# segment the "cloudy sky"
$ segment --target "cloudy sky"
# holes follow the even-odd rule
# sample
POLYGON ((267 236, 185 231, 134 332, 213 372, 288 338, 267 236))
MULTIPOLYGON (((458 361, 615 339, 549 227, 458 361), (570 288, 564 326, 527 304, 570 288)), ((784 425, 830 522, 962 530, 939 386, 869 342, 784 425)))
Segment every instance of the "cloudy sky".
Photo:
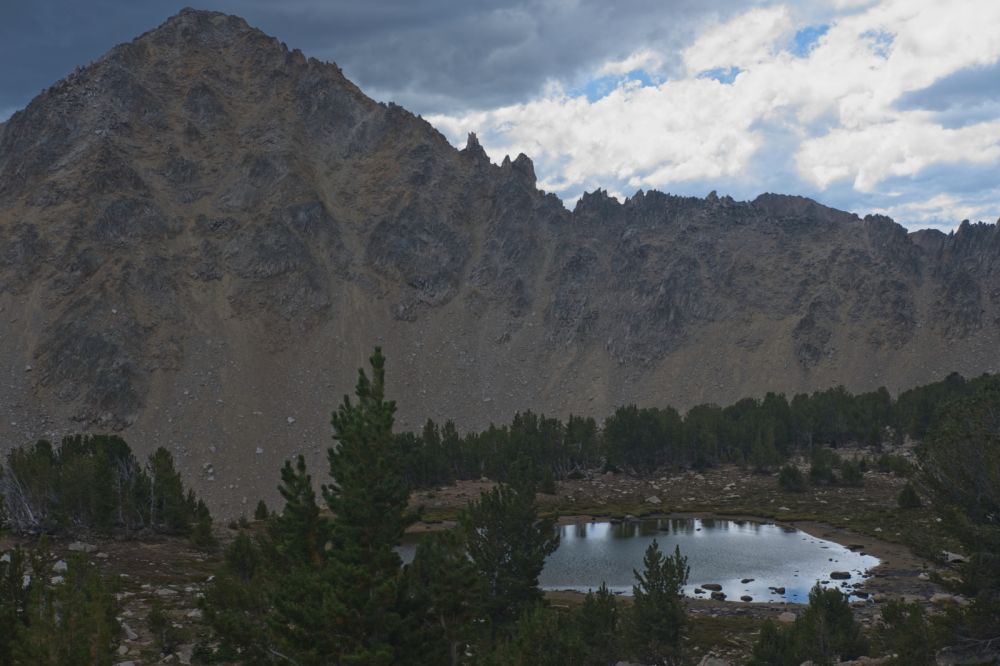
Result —
MULTIPOLYGON (((1000 4, 995 0, 809 0, 794 2, 718 0, 476 0, 368 0, 220 0, 201 5, 237 14, 309 55, 336 63, 376 100, 395 101, 426 117, 458 146, 474 130, 495 162, 523 151, 534 160, 541 188, 558 193, 569 205, 583 192, 602 187, 623 199, 641 188, 702 196, 713 190, 745 200, 765 191, 802 194, 860 214, 882 212, 911 228, 952 228, 964 218, 994 222, 1000 214, 1000 4)), ((186 3, 151 0, 37 0, 4 7, 0 43, 0 121, 24 105, 41 89, 110 48, 162 22, 186 3)))

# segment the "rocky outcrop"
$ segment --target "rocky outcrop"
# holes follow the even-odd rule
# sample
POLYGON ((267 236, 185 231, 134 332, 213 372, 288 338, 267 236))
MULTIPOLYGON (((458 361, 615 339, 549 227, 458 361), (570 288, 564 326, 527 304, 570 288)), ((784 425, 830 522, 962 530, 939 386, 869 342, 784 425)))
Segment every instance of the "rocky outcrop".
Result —
POLYGON ((996 371, 1000 309, 1000 233, 995 225, 963 223, 955 233, 907 232, 885 216, 858 217, 801 197, 766 194, 746 203, 713 194, 704 199, 641 191, 621 202, 601 190, 585 194, 569 212, 555 196, 537 190, 535 168, 525 154, 492 162, 474 134, 459 151, 428 123, 395 105, 371 101, 335 65, 313 61, 230 15, 187 10, 52 86, 0 127, 0 364, 8 378, 0 389, 0 441, 10 445, 81 428, 127 429, 137 449, 168 445, 192 478, 209 462, 216 474, 198 476, 198 492, 222 503, 272 492, 274 471, 285 456, 300 452, 318 460, 328 440, 328 412, 352 383, 371 346, 382 343, 390 360, 390 390, 399 401, 402 426, 451 417, 464 429, 508 420, 517 409, 602 416, 623 403, 690 405, 706 401, 722 403, 771 390, 793 393, 842 384, 853 390, 904 388, 957 372, 996 371))

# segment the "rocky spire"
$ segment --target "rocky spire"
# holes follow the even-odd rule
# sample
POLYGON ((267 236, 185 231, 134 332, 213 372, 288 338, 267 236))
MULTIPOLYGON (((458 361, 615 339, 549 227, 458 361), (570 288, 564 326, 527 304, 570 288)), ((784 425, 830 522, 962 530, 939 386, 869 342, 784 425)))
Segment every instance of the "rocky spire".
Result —
POLYGON ((469 132, 466 145, 464 149, 461 152, 464 156, 473 158, 477 160, 489 160, 488 156, 481 145, 475 132, 469 132))

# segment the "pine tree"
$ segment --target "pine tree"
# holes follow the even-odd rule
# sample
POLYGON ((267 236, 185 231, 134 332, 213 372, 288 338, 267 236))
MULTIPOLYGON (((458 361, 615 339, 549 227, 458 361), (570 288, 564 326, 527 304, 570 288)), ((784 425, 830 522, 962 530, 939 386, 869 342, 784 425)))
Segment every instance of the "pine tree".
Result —
POLYGON ((299 455, 295 467, 289 461, 285 461, 281 474, 280 493, 286 502, 283 511, 275 515, 268 525, 268 533, 278 558, 289 566, 309 565, 317 568, 324 562, 331 529, 330 521, 321 515, 311 477, 308 473, 304 457, 299 455))
POLYGON ((226 550, 224 563, 212 582, 206 587, 205 596, 200 603, 206 622, 213 630, 218 646, 214 655, 220 661, 236 661, 247 666, 269 666, 275 663, 275 656, 272 651, 275 642, 268 622, 273 605, 271 601, 273 586, 280 581, 279 570, 267 569, 260 547, 242 530, 226 550))
POLYGON ((111 532, 117 524, 117 505, 115 491, 113 460, 107 446, 106 442, 101 440, 96 449, 93 462, 94 466, 93 486, 91 492, 91 505, 92 523, 97 530, 106 534, 111 532))
POLYGON ((217 549, 218 542, 214 535, 212 528, 212 520, 210 512, 207 506, 200 498, 196 503, 194 512, 195 516, 191 529, 191 533, 190 538, 193 545, 206 552, 211 552, 217 549))
POLYGON ((514 621, 527 609, 541 601, 543 595, 538 586, 538 578, 544 565, 545 558, 558 547, 559 539, 552 519, 539 519, 533 489, 529 487, 516 488, 507 484, 499 484, 471 504, 460 519, 460 526, 467 544, 469 556, 486 585, 488 594, 486 610, 493 632, 514 621))
POLYGON ((909 509, 921 508, 922 502, 919 495, 911 482, 908 481, 897 496, 897 502, 900 508, 909 509))
POLYGON ((341 654, 341 641, 336 630, 336 623, 344 623, 346 610, 340 598, 340 581, 332 577, 329 570, 332 553, 332 521, 320 513, 315 491, 303 457, 299 456, 294 468, 287 460, 282 470, 279 491, 285 501, 285 508, 268 522, 267 538, 262 544, 265 561, 267 603, 271 608, 266 622, 274 643, 266 649, 303 666, 326 664, 335 655, 341 654))
MULTIPOLYGON (((8 528, 9 518, 6 509, 5 499, 2 493, 0 493, 0 537, 2 537, 8 528)), ((3 477, 3 469, 0 465, 0 477, 3 477)))
POLYGON ((311 480, 301 455, 294 466, 288 461, 282 470, 280 492, 286 502, 283 511, 270 518, 259 551, 245 539, 236 541, 228 551, 226 573, 207 595, 216 603, 229 603, 230 611, 215 610, 206 616, 223 639, 225 649, 238 649, 242 664, 293 663, 304 666, 365 664, 372 666, 405 663, 415 655, 406 651, 424 632, 417 615, 403 616, 416 610, 415 598, 407 596, 399 555, 395 550, 410 519, 406 509, 409 496, 392 431, 395 404, 384 397, 384 359, 377 348, 371 358, 372 378, 360 371, 355 404, 347 397, 332 418, 336 445, 329 452, 331 483, 321 488, 332 518, 321 515, 311 480), (257 628, 251 635, 244 626, 257 628))
POLYGON ((408 654, 413 664, 436 663, 457 665, 465 651, 464 646, 475 641, 477 629, 476 619, 480 616, 484 593, 483 586, 472 563, 467 556, 465 546, 458 531, 448 531, 424 536, 417 547, 413 561, 405 568, 408 628, 408 654))
POLYGON ((835 589, 824 589, 817 585, 809 593, 809 604, 804 613, 790 627, 780 628, 769 621, 765 623, 752 651, 750 666, 796 666, 806 660, 821 666, 836 663, 843 659, 852 659, 867 653, 867 643, 854 617, 846 595, 835 589))
POLYGON ((655 538, 644 554, 644 572, 633 571, 637 583, 633 586, 633 604, 630 610, 628 628, 631 651, 642 661, 660 664, 680 664, 682 642, 687 623, 686 611, 683 601, 683 589, 687 582, 690 569, 687 564, 687 558, 681 555, 678 546, 673 556, 666 556, 660 552, 658 544, 655 538))
POLYGON ((794 638, 791 631, 779 628, 771 619, 766 619, 763 625, 757 640, 753 646, 748 666, 798 666, 803 661, 799 657, 794 642, 794 638))
POLYGON ((791 492, 803 492, 807 489, 806 478, 797 467, 791 464, 787 464, 781 468, 778 477, 778 481, 779 487, 783 490, 791 492))
POLYGON ((588 592, 576 618, 582 643, 585 647, 585 657, 583 664, 590 666, 605 666, 613 663, 617 660, 619 648, 619 612, 617 600, 604 583, 596 592, 588 592))
POLYGON ((12 651, 18 628, 26 622, 25 611, 31 590, 31 578, 25 586, 26 564, 25 553, 19 547, 7 553, 5 558, 0 561, 0 664, 7 665, 13 663, 12 651))
POLYGON ((774 430, 774 426, 769 426, 765 429, 758 429, 753 444, 750 455, 750 461, 756 471, 767 471, 781 463, 781 457, 776 447, 774 430))
POLYGON ((584 664, 585 650, 576 626, 572 618, 563 613, 554 611, 542 605, 536 605, 528 608, 517 621, 509 638, 497 647, 494 655, 490 655, 483 661, 490 666, 562 666, 584 664))
POLYGON ((402 643, 403 619, 397 607, 401 584, 401 559, 395 550, 407 526, 415 519, 407 510, 409 491, 403 477, 400 457, 392 434, 396 402, 385 399, 385 359, 377 346, 370 360, 372 376, 359 369, 355 404, 347 396, 331 420, 336 444, 328 453, 331 483, 323 487, 324 498, 334 516, 333 543, 327 577, 338 603, 330 616, 331 631, 337 640, 341 664, 394 664, 398 659, 397 649, 402 643))
POLYGON ((875 633, 883 653, 897 655, 893 663, 910 666, 931 666, 935 664, 936 642, 937 637, 927 621, 923 607, 917 603, 908 603, 899 599, 887 602, 881 609, 881 625, 877 626, 875 633))
POLYGON ((285 500, 285 507, 268 520, 265 533, 256 541, 242 531, 226 550, 224 566, 208 589, 202 605, 207 623, 212 627, 219 644, 214 657, 253 666, 280 663, 296 663, 302 666, 329 663, 328 656, 336 653, 328 632, 325 600, 333 598, 324 574, 331 535, 330 520, 321 514, 304 458, 300 455, 294 466, 287 460, 281 471, 280 493, 285 500))
POLYGON ((800 650, 799 656, 804 660, 810 659, 818 664, 826 664, 858 657, 867 652, 867 643, 858 624, 855 620, 847 596, 836 589, 824 589, 817 585, 809 593, 809 604, 805 612, 796 622, 795 629, 800 650))
POLYGON ((150 457, 147 467, 150 480, 149 510, 150 522, 153 528, 178 533, 187 533, 190 528, 190 506, 184 494, 183 486, 179 472, 175 469, 172 455, 164 447, 159 447, 150 457))
POLYGON ((267 520, 270 514, 267 506, 264 500, 260 499, 255 509, 254 516, 255 521, 262 521, 267 520))

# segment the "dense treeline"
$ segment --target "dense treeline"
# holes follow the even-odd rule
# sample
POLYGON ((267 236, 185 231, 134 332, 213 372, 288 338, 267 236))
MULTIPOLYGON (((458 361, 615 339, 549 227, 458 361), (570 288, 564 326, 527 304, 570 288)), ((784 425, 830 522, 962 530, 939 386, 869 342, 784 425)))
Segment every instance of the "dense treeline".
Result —
POLYGON ((909 438, 922 441, 940 417, 940 406, 973 394, 992 379, 986 375, 969 381, 954 373, 944 380, 902 392, 894 401, 885 388, 855 395, 840 387, 786 398, 783 394, 769 393, 762 399, 746 398, 724 408, 710 403, 696 406, 683 415, 674 408, 621 406, 600 425, 592 418, 570 416, 566 422, 529 411, 515 415, 510 425, 492 426, 481 432, 460 434, 451 420, 441 425, 429 420, 419 433, 400 433, 396 437, 408 482, 419 488, 483 476, 503 481, 515 470, 530 469, 543 486, 554 478, 564 478, 579 470, 602 466, 642 473, 664 466, 703 467, 727 462, 772 470, 794 455, 811 455, 818 449, 858 443, 875 447, 909 438))
POLYGON ((170 452, 163 448, 157 449, 144 465, 140 465, 126 442, 118 436, 96 435, 76 435, 64 437, 57 449, 44 439, 29 447, 16 447, 7 454, 6 465, 0 467, 0 499, 3 521, 16 533, 68 533, 94 531, 99 533, 150 531, 174 534, 190 534, 205 546, 211 542, 211 517, 205 503, 185 489, 170 452))

